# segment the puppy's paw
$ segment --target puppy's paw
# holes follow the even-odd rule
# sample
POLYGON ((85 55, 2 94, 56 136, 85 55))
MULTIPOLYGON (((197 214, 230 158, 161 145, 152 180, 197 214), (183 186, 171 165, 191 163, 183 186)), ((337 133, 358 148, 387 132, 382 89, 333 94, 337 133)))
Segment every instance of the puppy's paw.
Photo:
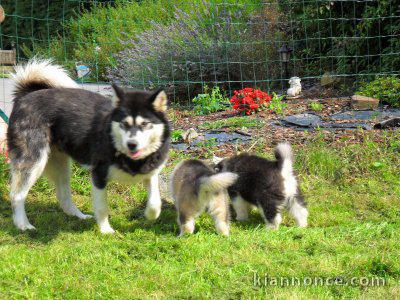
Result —
POLYGON ((270 223, 269 222, 266 226, 267 230, 277 230, 279 229, 279 225, 270 223))
POLYGON ((216 224, 216 228, 218 233, 224 236, 229 236, 229 226, 228 224, 224 222, 221 222, 216 224))
POLYGON ((218 233, 224 236, 229 236, 229 229, 225 229, 227 230, 223 230, 218 233))
POLYGON ((161 211, 161 206, 147 206, 145 210, 145 216, 148 220, 152 221, 157 219, 160 215, 161 211))
POLYGON ((243 221, 247 221, 248 219, 248 215, 242 216, 238 215, 236 218, 237 221, 242 222, 243 221))
POLYGON ((77 216, 79 219, 84 220, 91 219, 94 217, 91 215, 79 214, 81 215, 77 216))

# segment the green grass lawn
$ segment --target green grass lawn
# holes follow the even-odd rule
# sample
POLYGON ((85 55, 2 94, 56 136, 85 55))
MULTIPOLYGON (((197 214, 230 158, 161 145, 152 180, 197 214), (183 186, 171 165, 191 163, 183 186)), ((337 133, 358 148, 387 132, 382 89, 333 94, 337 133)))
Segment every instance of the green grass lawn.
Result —
MULTIPOLYGON (((160 219, 153 223, 145 220, 143 216, 146 193, 140 186, 131 188, 111 183, 109 190, 109 200, 112 213, 110 222, 119 233, 111 236, 100 235, 93 219, 83 221, 64 215, 58 206, 53 189, 42 178, 31 192, 26 206, 30 220, 37 230, 25 233, 18 232, 12 225, 10 203, 8 197, 8 171, 3 159, 0 164, 0 298, 66 298, 71 299, 94 298, 194 298, 325 298, 394 298, 400 296, 400 177, 400 131, 385 134, 379 143, 366 138, 362 144, 334 145, 324 143, 321 138, 295 149, 297 158, 296 167, 300 174, 303 189, 309 203, 309 229, 294 228, 294 222, 285 215, 283 225, 278 231, 267 231, 259 214, 253 212, 250 220, 244 223, 232 222, 231 236, 224 237, 216 235, 211 218, 205 215, 198 220, 196 233, 190 237, 177 238, 176 214, 171 204, 165 203, 160 219), (333 277, 347 281, 354 277, 381 278, 386 286, 336 285, 265 286, 262 281, 254 285, 254 273, 256 278, 293 277, 303 280, 316 277, 326 278, 333 277)), ((74 200, 84 212, 91 212, 89 179, 87 173, 75 167, 73 179, 74 200)), ((166 173, 187 153, 173 152, 166 173)), ((273 153, 259 153, 271 157, 273 153)))

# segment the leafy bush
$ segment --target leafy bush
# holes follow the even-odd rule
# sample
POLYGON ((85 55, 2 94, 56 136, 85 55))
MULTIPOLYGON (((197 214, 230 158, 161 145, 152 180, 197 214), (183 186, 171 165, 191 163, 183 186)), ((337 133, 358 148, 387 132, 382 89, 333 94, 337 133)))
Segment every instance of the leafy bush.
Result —
POLYGON ((400 107, 400 79, 396 77, 379 77, 371 82, 362 84, 360 88, 358 89, 357 94, 376 98, 380 100, 389 104, 394 107, 400 107))
POLYGON ((316 111, 321 111, 324 107, 324 105, 320 103, 316 102, 311 102, 309 106, 311 110, 316 111))
POLYGON ((140 87, 147 86, 166 85, 169 90, 174 92, 175 98, 186 99, 201 92, 203 82, 223 83, 221 87, 228 90, 242 88, 242 81, 258 81, 261 88, 271 78, 276 78, 281 71, 279 65, 270 63, 265 56, 272 60, 277 58, 278 54, 274 42, 278 31, 275 21, 279 13, 268 11, 268 14, 256 10, 256 6, 249 6, 235 5, 215 6, 205 0, 201 7, 194 7, 192 15, 179 9, 175 13, 175 21, 167 25, 158 23, 129 41, 125 50, 121 51, 114 59, 119 63, 114 67, 109 69, 108 78, 112 81, 120 81, 126 84, 140 87), (270 13, 274 19, 266 25, 265 20, 270 13))
MULTIPOLYGON (((91 9, 91 2, 75 1, 64 1, 60 0, 52 1, 14 1, 0 0, 0 3, 3 7, 7 16, 5 20, 1 25, 1 47, 6 49, 11 47, 11 43, 18 43, 18 46, 24 45, 30 48, 32 44, 39 43, 47 44, 50 39, 62 31, 63 27, 62 25, 64 20, 68 20, 81 8, 91 9)), ((98 1, 101 2, 108 2, 106 1, 98 1)))
POLYGON ((207 86, 205 86, 204 93, 197 95, 192 101, 194 104, 194 110, 197 114, 201 114, 205 115, 222 110, 226 108, 227 104, 229 104, 229 99, 224 96, 221 92, 220 88, 216 86, 209 91, 207 86))
POLYGON ((173 130, 171 133, 171 139, 172 143, 177 143, 183 140, 183 137, 182 136, 184 132, 184 131, 180 129, 178 130, 173 130))
POLYGON ((368 1, 322 1, 318 0, 300 1, 283 0, 279 2, 281 11, 285 12, 290 18, 290 36, 294 37, 290 43, 294 50, 292 59, 294 71, 298 76, 310 76, 321 75, 326 71, 331 71, 338 74, 349 74, 393 72, 400 69, 400 43, 399 35, 400 23, 398 19, 400 0, 368 1))
POLYGON ((233 105, 233 109, 245 114, 248 115, 252 114, 256 112, 264 109, 268 107, 268 104, 271 100, 271 96, 264 92, 250 88, 246 88, 238 91, 234 91, 234 96, 229 100, 233 105))
POLYGON ((273 93, 273 96, 269 104, 269 108, 271 112, 275 112, 277 114, 283 114, 284 109, 287 107, 287 103, 284 103, 283 100, 285 96, 284 95, 280 96, 279 96, 275 93, 273 93))

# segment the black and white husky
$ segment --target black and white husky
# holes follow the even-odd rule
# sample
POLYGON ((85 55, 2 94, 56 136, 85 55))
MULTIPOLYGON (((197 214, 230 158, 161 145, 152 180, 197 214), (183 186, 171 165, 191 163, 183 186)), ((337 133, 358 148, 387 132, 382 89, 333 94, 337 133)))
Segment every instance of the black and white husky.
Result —
POLYGON ((217 171, 237 173, 239 175, 238 180, 228 190, 230 196, 236 213, 236 219, 240 221, 248 219, 248 212, 252 206, 256 206, 263 216, 269 228, 277 229, 282 221, 281 210, 285 207, 296 221, 298 226, 303 227, 307 226, 308 211, 306 207, 306 203, 299 188, 299 184, 293 169, 293 154, 289 143, 281 143, 276 147, 275 152, 276 161, 270 161, 264 158, 252 155, 246 154, 237 155, 221 161, 216 167, 217 171))
POLYGON ((13 108, 10 118, 7 136, 11 169, 11 188, 10 192, 14 224, 21 230, 34 229, 27 217, 24 204, 29 190, 43 173, 55 184, 57 197, 63 210, 67 214, 83 219, 91 217, 82 213, 71 200, 70 183, 70 158, 89 168, 92 176, 92 196, 95 217, 102 233, 114 233, 108 221, 108 210, 106 190, 107 182, 112 179, 129 183, 143 181, 149 190, 149 197, 145 213, 146 217, 152 220, 158 218, 161 210, 161 202, 158 183, 158 176, 167 159, 169 147, 169 126, 165 114, 167 107, 167 96, 161 89, 155 92, 141 91, 126 91, 114 85, 115 94, 112 101, 100 94, 80 89, 61 67, 44 60, 32 60, 25 66, 18 66, 14 77, 15 87, 13 108))

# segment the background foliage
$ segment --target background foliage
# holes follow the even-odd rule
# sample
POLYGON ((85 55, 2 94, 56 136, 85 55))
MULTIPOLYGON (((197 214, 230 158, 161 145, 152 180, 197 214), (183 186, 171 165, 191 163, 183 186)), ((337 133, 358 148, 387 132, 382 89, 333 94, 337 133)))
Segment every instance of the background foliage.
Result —
POLYGON ((44 1, 19 0, 15 2, 0 0, 6 11, 6 20, 0 27, 0 47, 9 48, 12 42, 16 44, 20 60, 36 55, 49 56, 73 70, 76 62, 80 61, 92 68, 92 80, 97 81, 115 80, 141 88, 148 88, 157 85, 165 85, 177 99, 191 99, 207 85, 217 85, 228 92, 248 86, 270 90, 276 88, 285 76, 284 68, 277 51, 285 42, 294 50, 289 65, 290 75, 298 75, 304 79, 317 78, 328 72, 336 76, 373 78, 377 75, 399 75, 400 65, 400 0, 364 1, 352 0, 336 1, 314 0, 250 0, 198 0, 190 1, 176 0, 108 1, 66 0, 44 1))
POLYGON ((394 107, 400 107, 400 79, 396 77, 380 77, 370 82, 365 82, 359 87, 358 94, 376 98, 394 107))
POLYGON ((287 37, 295 50, 296 58, 294 62, 300 75, 306 75, 323 71, 333 71, 339 74, 382 73, 398 71, 400 66, 400 44, 399 40, 400 26, 400 1, 396 0, 370 1, 322 1, 318 0, 302 1, 285 1, 279 1, 282 11, 286 11, 289 16, 290 31, 287 37))
POLYGON ((89 11, 93 5, 104 3, 113 3, 109 0, 85 1, 81 1, 77 0, 73 1, 60 0, 44 1, 20 0, 11 1, 7 0, 0 0, 0 5, 4 8, 7 18, 1 25, 1 48, 10 48, 13 42, 28 47, 33 47, 40 44, 44 47, 49 44, 53 36, 63 36, 64 29, 63 25, 72 19, 79 18, 79 12, 83 10, 89 11))

